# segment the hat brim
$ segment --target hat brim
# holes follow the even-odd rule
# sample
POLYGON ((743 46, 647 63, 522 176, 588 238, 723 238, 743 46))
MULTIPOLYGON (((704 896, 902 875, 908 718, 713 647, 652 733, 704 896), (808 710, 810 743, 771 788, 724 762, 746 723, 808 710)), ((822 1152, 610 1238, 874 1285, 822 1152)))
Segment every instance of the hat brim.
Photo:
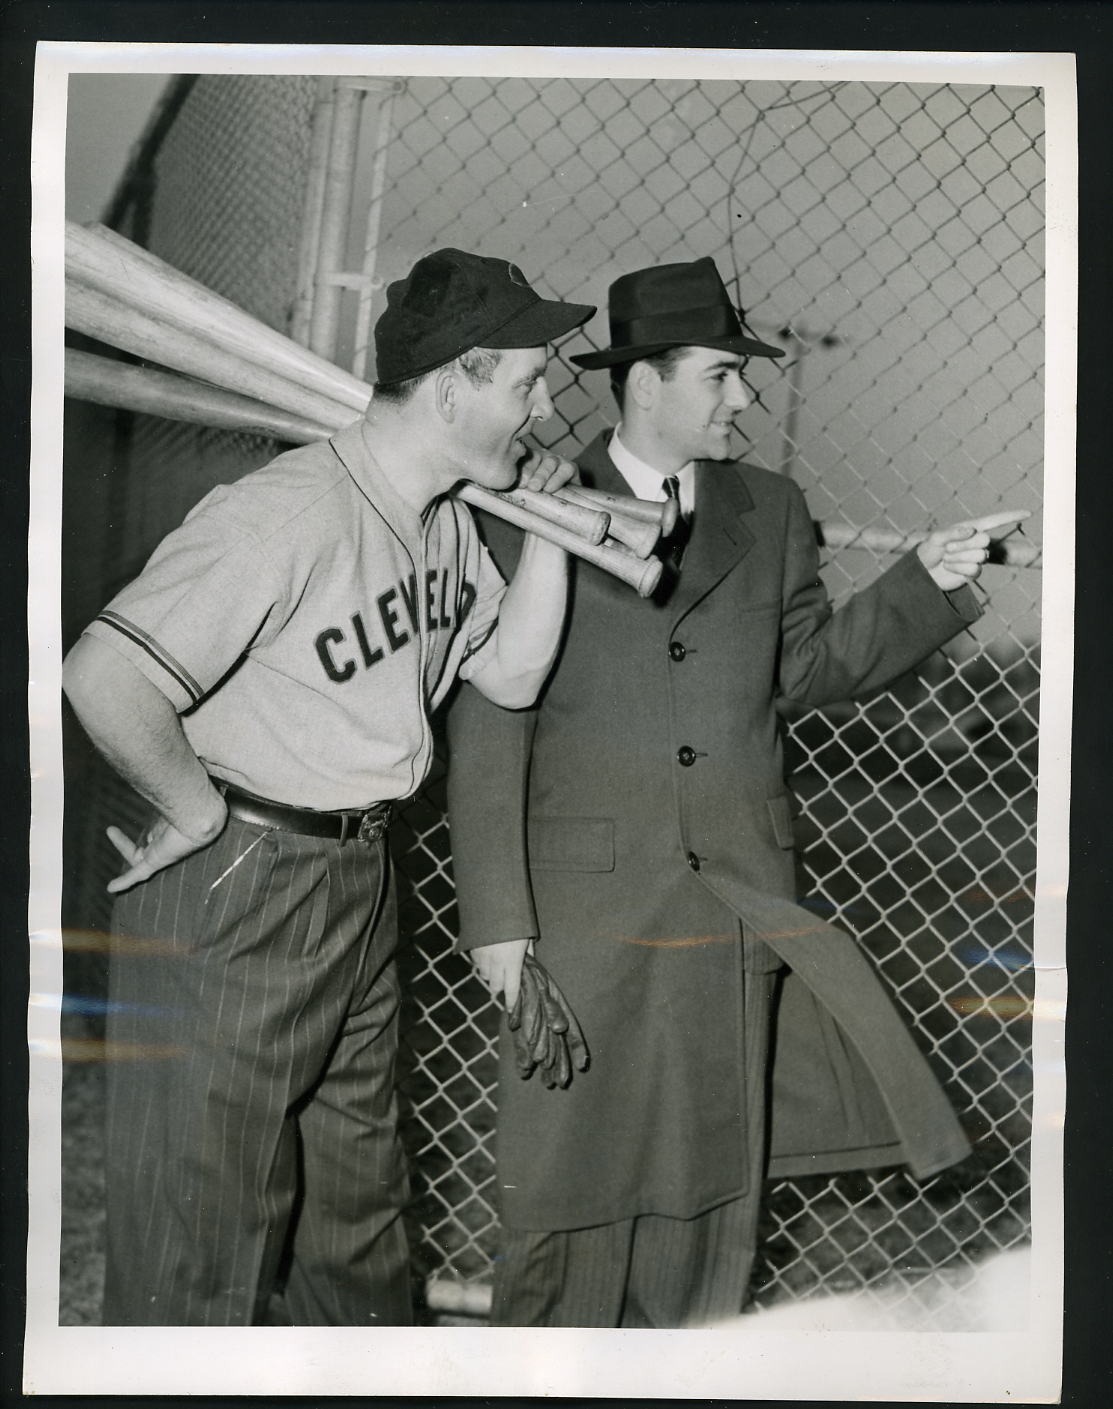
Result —
POLYGON ((478 345, 495 349, 532 348, 550 343, 581 326, 597 312, 596 306, 539 299, 536 303, 521 311, 494 332, 484 336, 478 345))
POLYGON ((585 370, 599 369, 642 359, 677 346, 696 346, 734 353, 775 358, 785 356, 785 349, 775 347, 744 335, 735 335, 722 338, 685 338, 683 342, 671 341, 631 347, 605 349, 601 351, 571 356, 570 360, 585 370))

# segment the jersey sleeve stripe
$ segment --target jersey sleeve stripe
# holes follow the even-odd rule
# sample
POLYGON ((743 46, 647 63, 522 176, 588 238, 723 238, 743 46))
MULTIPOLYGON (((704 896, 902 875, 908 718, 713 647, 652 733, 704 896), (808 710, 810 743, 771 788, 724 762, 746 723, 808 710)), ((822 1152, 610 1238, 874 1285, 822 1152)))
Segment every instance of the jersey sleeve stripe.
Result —
POLYGON ((115 629, 143 650, 167 673, 173 677, 194 703, 199 702, 205 692, 193 676, 183 667, 150 636, 137 626, 113 611, 105 610, 98 615, 97 620, 115 629))

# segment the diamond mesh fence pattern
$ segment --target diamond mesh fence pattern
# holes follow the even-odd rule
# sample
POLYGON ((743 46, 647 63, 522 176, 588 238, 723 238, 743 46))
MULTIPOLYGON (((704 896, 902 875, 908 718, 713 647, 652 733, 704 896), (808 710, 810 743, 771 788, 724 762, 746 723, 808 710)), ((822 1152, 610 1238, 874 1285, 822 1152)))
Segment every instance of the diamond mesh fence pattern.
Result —
MULTIPOLYGON (((1038 509, 1041 485, 1043 105, 1036 89, 905 85, 423 78, 403 79, 394 98, 369 321, 354 334, 358 350, 383 305, 382 288, 429 248, 449 244, 514 259, 549 295, 604 304, 609 280, 640 265, 713 255, 758 335, 786 346, 784 361, 749 363, 754 403, 741 417, 740 456, 798 479, 819 521, 905 533, 1002 508, 1038 509)), ((858 1289, 914 1303, 930 1329, 966 1328, 961 1290, 981 1257, 1027 1239, 1039 569, 990 564, 978 589, 988 604, 980 623, 891 689, 860 703, 787 714, 792 784, 799 798, 800 895, 856 936, 875 962, 961 1115, 976 1152, 963 1167, 919 1184, 900 1171, 779 1181, 769 1188, 755 1289, 758 1306, 819 1291, 858 1289)), ((402 1084, 415 1193, 411 1219, 417 1273, 482 1287, 495 1245, 493 1006, 452 945, 456 921, 441 768, 394 829, 407 975, 402 1084)), ((156 252, 282 328, 292 301, 313 88, 311 79, 199 78, 155 155, 146 231, 156 252)), ((104 572, 111 591, 210 485, 247 471, 271 453, 266 442, 137 419, 104 572)), ((556 412, 538 438, 568 454, 614 418, 604 374, 578 372, 559 348, 549 371, 556 412)), ((836 604, 887 566, 885 555, 853 547, 826 559, 823 575, 836 604)), ((366 104, 360 154, 370 146, 378 110, 366 104)), ((607 342, 603 311, 585 330, 598 346, 607 342)), ((357 221, 368 201, 357 181, 357 221)), ((1024 530, 1038 548, 1037 517, 1024 530)))
MULTIPOLYGON (((314 78, 199 77, 195 80, 152 161, 148 175, 151 197, 135 211, 136 238, 167 262, 276 328, 286 329, 294 295, 297 255, 308 171, 310 118, 316 89, 314 78)), ((122 490, 127 513, 125 579, 133 575, 154 545, 214 484, 234 479, 265 462, 276 451, 274 443, 262 437, 211 432, 157 418, 135 417, 131 450, 132 470, 122 490)))

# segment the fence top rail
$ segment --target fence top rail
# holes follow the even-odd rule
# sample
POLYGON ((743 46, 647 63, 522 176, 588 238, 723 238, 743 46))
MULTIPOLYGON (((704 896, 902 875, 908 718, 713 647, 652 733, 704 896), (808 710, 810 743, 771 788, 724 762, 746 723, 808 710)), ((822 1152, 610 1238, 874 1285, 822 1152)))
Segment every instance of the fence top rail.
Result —
MULTIPOLYGON (((831 550, 861 548, 880 553, 906 552, 927 537, 924 532, 907 534, 892 530, 861 528, 836 520, 816 521, 817 535, 820 545, 831 550)), ((1042 567, 1042 546, 1026 540, 1012 541, 1006 540, 994 540, 990 546, 988 562, 1014 567, 1037 568, 1042 567)))

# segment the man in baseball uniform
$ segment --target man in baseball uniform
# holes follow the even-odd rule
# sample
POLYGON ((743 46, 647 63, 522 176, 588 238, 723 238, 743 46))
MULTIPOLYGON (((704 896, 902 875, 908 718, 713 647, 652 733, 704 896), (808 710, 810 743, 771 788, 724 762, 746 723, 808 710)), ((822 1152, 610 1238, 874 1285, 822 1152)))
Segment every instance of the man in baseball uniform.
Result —
MULTIPOLYGON (((678 498, 683 516, 664 591, 643 601, 586 564, 577 564, 572 608, 558 663, 535 709, 507 713, 464 688, 450 718, 450 815, 463 947, 492 991, 514 1005, 529 944, 580 1020, 592 1062, 563 1089, 519 1078, 511 1035, 503 1034, 499 1088, 498 1181, 504 1241, 495 1268, 493 1322, 507 1325, 681 1327, 738 1314, 747 1296, 763 1177, 905 1164, 924 1177, 962 1158, 969 1147, 944 1095, 862 952, 849 937, 795 902, 792 824, 777 709, 786 699, 816 706, 882 687, 979 616, 970 584, 985 561, 989 535, 976 525, 937 531, 836 613, 820 583, 814 527, 802 494, 790 479, 727 459, 732 418, 746 407, 745 359, 781 355, 746 332, 711 259, 637 270, 610 287, 611 348, 572 360, 611 369, 622 420, 577 457, 583 483, 608 492, 678 498)), ((504 570, 515 561, 521 537, 487 520, 488 543, 504 570)))
POLYGON ((570 464, 526 453, 521 437, 551 412, 544 345, 585 322, 592 307, 544 300, 509 263, 445 248, 427 256, 390 289, 375 331, 378 381, 366 417, 326 442, 283 454, 259 471, 209 494, 90 626, 66 659, 63 684, 77 715, 101 752, 155 808, 155 821, 137 842, 109 829, 126 867, 108 888, 117 893, 110 992, 106 1324, 245 1325, 260 1322, 281 1271, 294 1325, 388 1325, 411 1320, 408 1255, 401 1217, 408 1189, 396 1131, 394 1080, 398 1003, 395 914, 385 837, 393 805, 420 787, 432 755, 430 715, 459 676, 503 707, 531 704, 555 654, 565 606, 567 562, 561 550, 530 536, 509 587, 491 563, 467 508, 449 493, 460 482, 554 490, 571 475, 570 464))

